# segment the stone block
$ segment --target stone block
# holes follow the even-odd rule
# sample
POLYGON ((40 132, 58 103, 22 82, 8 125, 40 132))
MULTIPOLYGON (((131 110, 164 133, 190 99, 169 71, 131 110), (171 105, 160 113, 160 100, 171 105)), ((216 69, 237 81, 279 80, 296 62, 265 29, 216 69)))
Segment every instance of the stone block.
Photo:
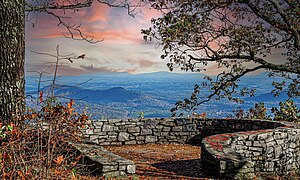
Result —
POLYGON ((252 141, 245 141, 245 145, 248 146, 252 146, 252 141))
POLYGON ((122 121, 122 119, 111 119, 110 118, 109 123, 118 123, 122 121))
POLYGON ((130 174, 134 174, 136 170, 136 166, 134 165, 127 165, 127 167, 126 172, 130 174))
POLYGON ((257 147, 249 147, 249 149, 248 147, 249 151, 253 151, 261 153, 263 150, 263 148, 257 147))
POLYGON ((114 124, 117 126, 125 126, 127 124, 124 122, 119 122, 114 124))
POLYGON ((267 148, 268 147, 272 147, 276 145, 276 142, 274 141, 270 141, 266 143, 267 148))
POLYGON ((93 129, 92 128, 88 128, 87 130, 86 128, 85 134, 90 135, 94 134, 93 129))
POLYGON ((145 136, 136 136, 136 140, 138 141, 142 141, 145 140, 145 136))
POLYGON ((184 124, 188 124, 191 122, 187 119, 183 118, 178 118, 174 120, 176 121, 175 122, 177 126, 186 125, 184 124))
POLYGON ((169 132, 161 132, 161 136, 165 136, 169 135, 169 132))
POLYGON ((107 141, 107 138, 98 138, 98 143, 101 143, 107 141))
POLYGON ((101 142, 100 144, 100 142, 97 144, 102 145, 110 145, 112 143, 110 142, 104 141, 106 142, 101 142))
POLYGON ((103 166, 102 169, 103 174, 104 173, 113 171, 117 171, 118 170, 118 166, 103 166))
POLYGON ((152 130, 148 128, 144 128, 142 129, 141 130, 141 135, 151 135, 152 134, 152 130))
POLYGON ((147 143, 153 143, 157 141, 157 137, 155 136, 146 136, 145 141, 147 143))
POLYGON ((268 138, 270 136, 269 133, 261 133, 263 134, 258 134, 257 137, 258 140, 264 140, 268 138))
POLYGON ((104 122, 99 121, 95 121, 93 124, 97 127, 101 127, 102 126, 104 122))
POLYGON ((129 136, 129 140, 135 140, 135 136, 129 136))
POLYGON ((153 132, 153 135, 156 136, 160 137, 161 136, 161 132, 153 132))
POLYGON ((94 135, 96 132, 97 134, 102 132, 101 128, 95 128, 93 131, 94 135))
POLYGON ((167 138, 165 139, 170 140, 177 139, 177 137, 175 136, 170 135, 165 137, 167 138))
POLYGON ((118 133, 116 132, 107 132, 107 135, 112 136, 118 136, 118 133))
POLYGON ((157 130, 161 131, 164 127, 165 126, 159 125, 158 125, 154 128, 157 130))
POLYGON ((261 141, 254 141, 253 144, 253 146, 258 147, 264 147, 265 146, 265 142, 261 141))
POLYGON ((113 131, 114 127, 110 125, 103 125, 102 130, 104 132, 108 132, 113 131))
POLYGON ((147 128, 155 128, 156 126, 159 122, 153 119, 147 119, 145 122, 144 127, 147 128))
POLYGON ((119 177, 126 176, 126 173, 123 171, 112 171, 114 172, 110 172, 102 173, 102 175, 104 178, 105 179, 112 179, 112 177, 119 177))
POLYGON ((183 131, 187 132, 191 132, 196 130, 196 124, 187 124, 189 125, 184 125, 182 128, 183 131))
POLYGON ((174 126, 176 127, 172 127, 172 131, 177 132, 182 131, 182 128, 184 127, 180 126, 174 126))
POLYGON ((269 137, 265 139, 265 143, 266 141, 267 143, 273 141, 274 141, 274 137, 273 136, 269 136, 269 137))
POLYGON ((170 127, 172 127, 176 126, 174 121, 160 121, 159 123, 162 125, 170 127))
POLYGON ((128 141, 129 139, 129 134, 125 132, 120 132, 118 136, 118 141, 128 141))
POLYGON ((140 127, 129 127, 128 130, 129 133, 136 133, 140 132, 140 127))
POLYGON ((126 140, 125 145, 132 145, 137 144, 137 142, 133 140, 131 141, 127 141, 126 140))
POLYGON ((109 136, 107 139, 107 141, 112 142, 118 141, 118 140, 117 136, 109 136))
POLYGON ((172 129, 169 127, 164 127, 162 131, 167 132, 168 132, 172 129))
POLYGON ((281 145, 285 143, 285 139, 277 139, 279 140, 275 140, 278 145, 281 145))
POLYGON ((90 135, 89 139, 91 140, 89 141, 93 141, 98 139, 98 135, 90 135))

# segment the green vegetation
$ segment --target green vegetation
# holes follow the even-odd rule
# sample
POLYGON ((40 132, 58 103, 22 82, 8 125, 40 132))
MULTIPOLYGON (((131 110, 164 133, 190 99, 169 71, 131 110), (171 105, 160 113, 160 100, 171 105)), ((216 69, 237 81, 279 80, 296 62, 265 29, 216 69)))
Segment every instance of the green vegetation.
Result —
POLYGON ((261 103, 256 103, 255 105, 245 112, 244 110, 237 110, 235 113, 235 117, 240 119, 244 118, 251 119, 272 119, 268 116, 267 115, 267 109, 264 104, 263 102, 259 102, 261 103))
POLYGON ((275 107, 276 108, 272 108, 272 112, 276 115, 275 116, 274 120, 286 121, 295 122, 300 122, 300 109, 298 109, 296 105, 295 105, 293 100, 288 100, 284 102, 280 102, 279 105, 280 106, 279 109, 275 107))
MULTIPOLYGON (((280 102, 279 105, 279 109, 276 107, 272 107, 271 111, 274 116, 273 120, 280 121, 299 122, 300 122, 300 109, 298 109, 293 100, 287 100, 284 102, 280 102)), ((256 103, 254 107, 252 107, 248 110, 244 111, 245 110, 236 110, 234 116, 237 118, 241 119, 245 118, 250 119, 272 119, 271 117, 267 115, 267 109, 262 101, 261 103, 256 103)))

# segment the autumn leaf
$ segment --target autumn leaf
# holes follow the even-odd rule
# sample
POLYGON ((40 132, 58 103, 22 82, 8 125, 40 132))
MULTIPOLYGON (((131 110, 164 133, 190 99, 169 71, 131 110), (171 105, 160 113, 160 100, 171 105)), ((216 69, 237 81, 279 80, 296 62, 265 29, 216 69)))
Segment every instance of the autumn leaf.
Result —
POLYGON ((43 102, 43 91, 40 91, 39 94, 39 101, 42 102, 43 102))
POLYGON ((79 155, 78 158, 77 156, 75 160, 78 161, 79 161, 82 156, 83 155, 79 155))
POLYGON ((73 166, 77 164, 77 162, 71 162, 71 166, 72 164, 73 166))
POLYGON ((55 160, 53 160, 56 164, 60 165, 64 159, 63 156, 64 155, 62 155, 58 156, 55 160))
POLYGON ((18 170, 17 172, 19 176, 20 176, 22 180, 25 180, 26 179, 22 171, 18 170))
POLYGON ((62 174, 61 171, 60 171, 56 169, 54 171, 55 175, 61 175, 62 174))

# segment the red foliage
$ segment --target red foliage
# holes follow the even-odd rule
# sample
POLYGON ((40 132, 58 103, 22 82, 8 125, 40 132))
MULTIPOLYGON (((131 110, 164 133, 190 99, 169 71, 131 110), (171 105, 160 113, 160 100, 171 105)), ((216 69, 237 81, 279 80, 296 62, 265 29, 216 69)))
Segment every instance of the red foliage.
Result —
POLYGON ((43 91, 40 91, 39 94, 39 100, 41 104, 43 101, 43 91))

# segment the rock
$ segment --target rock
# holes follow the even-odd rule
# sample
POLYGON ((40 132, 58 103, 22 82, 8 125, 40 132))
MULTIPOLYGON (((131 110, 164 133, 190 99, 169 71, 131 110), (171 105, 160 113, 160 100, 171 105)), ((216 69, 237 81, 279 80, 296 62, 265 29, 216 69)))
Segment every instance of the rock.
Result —
POLYGON ((129 139, 129 134, 125 132, 120 132, 118 137, 118 141, 128 141, 129 139))
POLYGON ((155 136, 146 136, 145 141, 147 143, 153 143, 157 141, 157 137, 155 136))
POLYGON ((151 135, 152 134, 152 130, 147 128, 143 128, 142 130, 141 128, 141 135, 151 135))
POLYGON ((128 130, 129 133, 135 133, 140 132, 140 127, 129 127, 128 130))
POLYGON ((113 131, 114 127, 109 125, 103 125, 102 131, 105 132, 109 131, 113 131))
POLYGON ((134 174, 136 170, 136 166, 134 165, 128 165, 127 168, 127 173, 134 174))

